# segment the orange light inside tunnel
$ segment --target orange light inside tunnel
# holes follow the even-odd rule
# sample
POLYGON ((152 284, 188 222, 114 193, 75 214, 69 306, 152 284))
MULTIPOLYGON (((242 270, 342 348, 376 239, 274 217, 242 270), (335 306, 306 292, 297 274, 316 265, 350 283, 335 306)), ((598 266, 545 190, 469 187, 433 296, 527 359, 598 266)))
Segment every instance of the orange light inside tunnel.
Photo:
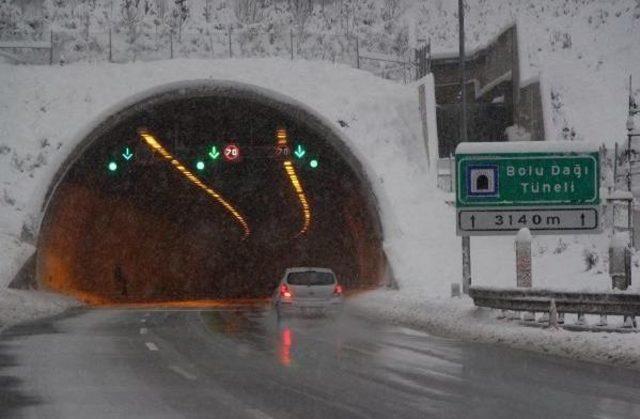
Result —
POLYGON ((301 184, 295 171, 293 164, 290 160, 284 161, 284 168, 297 195, 302 208, 304 220, 303 226, 299 232, 298 232, 297 236, 301 235, 307 232, 310 226, 311 222, 311 210, 308 201, 301 184))
POLYGON ((277 131, 276 135, 277 139, 277 145, 280 146, 286 146, 287 144, 287 134, 285 129, 283 128, 278 128, 277 131))
MULTIPOLYGON (((301 235, 307 232, 311 223, 311 210, 306 196, 291 160, 283 161, 285 170, 296 193, 302 208, 304 220, 302 229, 296 234, 296 237, 301 235)), ((281 127, 276 130, 277 145, 278 147, 287 146, 288 138, 286 129, 281 127)))
POLYGON ((167 160, 184 176, 192 183, 204 191, 224 207, 233 217, 242 228, 244 232, 243 240, 250 235, 251 231, 246 221, 239 211, 235 209, 232 205, 217 192, 206 185, 168 152, 154 137, 153 135, 146 131, 140 129, 139 134, 146 143, 149 146, 167 160))

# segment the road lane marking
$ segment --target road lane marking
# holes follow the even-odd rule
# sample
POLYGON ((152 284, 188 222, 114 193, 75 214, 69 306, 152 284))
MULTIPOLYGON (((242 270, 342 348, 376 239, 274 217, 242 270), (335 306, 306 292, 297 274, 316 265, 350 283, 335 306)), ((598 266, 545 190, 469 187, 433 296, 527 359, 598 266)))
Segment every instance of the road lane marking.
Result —
POLYGON ((146 323, 146 319, 141 319, 142 324, 143 323, 146 323))
POLYGON ((140 327, 140 334, 143 335, 147 334, 148 330, 146 327, 142 327, 141 329, 140 327))
POLYGON ((245 412, 251 416, 257 419, 273 419, 273 417, 261 411, 262 410, 251 408, 253 409, 246 409, 245 412))
POLYGON ((181 376, 186 379, 193 381, 197 379, 198 378, 194 375, 186 371, 180 367, 178 366, 172 365, 168 367, 168 368, 177 374, 181 376))
POLYGON ((146 342, 145 344, 151 352, 152 351, 158 351, 159 349, 157 345, 155 343, 151 342, 146 342))

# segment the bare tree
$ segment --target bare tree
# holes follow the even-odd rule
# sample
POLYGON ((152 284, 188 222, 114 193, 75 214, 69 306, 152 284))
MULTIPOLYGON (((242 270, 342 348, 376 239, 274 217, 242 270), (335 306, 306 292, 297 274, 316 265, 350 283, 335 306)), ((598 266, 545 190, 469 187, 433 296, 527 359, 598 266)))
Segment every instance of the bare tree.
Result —
POLYGON ((306 25, 313 12, 313 0, 289 0, 289 9, 291 14, 292 22, 295 27, 298 34, 301 35, 304 31, 306 25))
POLYGON ((246 24, 256 23, 262 20, 263 16, 262 12, 263 12, 265 4, 265 0, 234 0, 234 13, 239 22, 246 24))
POLYGON ((158 18, 162 20, 166 17, 165 16, 167 8, 166 0, 155 0, 155 7, 158 18))
POLYGON ((388 21, 395 20, 399 15, 401 11, 402 0, 384 0, 382 6, 382 16, 383 20, 388 21))
POLYGON ((169 25, 173 32, 177 27, 178 31, 178 39, 181 43, 182 37, 182 33, 183 27, 190 15, 190 10, 188 5, 187 0, 174 0, 174 4, 169 17, 169 25))
POLYGON ((141 0, 122 0, 121 5, 122 22, 128 33, 128 42, 131 46, 136 42, 138 35, 138 28, 143 16, 143 12, 141 6, 141 0))
POLYGON ((213 13, 213 7, 211 3, 211 0, 205 0, 205 3, 203 9, 203 14, 206 23, 210 23, 213 13))
POLYGON ((14 4, 9 0, 0 0, 0 34, 14 32, 18 29, 20 20, 21 14, 20 8, 14 4))

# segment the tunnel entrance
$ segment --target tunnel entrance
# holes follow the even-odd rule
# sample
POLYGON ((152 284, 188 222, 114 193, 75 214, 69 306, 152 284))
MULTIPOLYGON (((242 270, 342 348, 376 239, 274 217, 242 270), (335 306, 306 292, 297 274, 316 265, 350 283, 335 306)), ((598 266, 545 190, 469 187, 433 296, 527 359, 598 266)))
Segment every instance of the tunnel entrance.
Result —
POLYGON ((375 199, 363 170, 330 126, 305 109, 245 86, 204 85, 168 89, 118 111, 89 134, 61 171, 48 197, 41 227, 37 255, 37 280, 42 286, 98 303, 151 302, 269 297, 287 267, 300 266, 330 267, 348 290, 371 288, 380 283, 387 269, 382 244, 382 233, 375 199))

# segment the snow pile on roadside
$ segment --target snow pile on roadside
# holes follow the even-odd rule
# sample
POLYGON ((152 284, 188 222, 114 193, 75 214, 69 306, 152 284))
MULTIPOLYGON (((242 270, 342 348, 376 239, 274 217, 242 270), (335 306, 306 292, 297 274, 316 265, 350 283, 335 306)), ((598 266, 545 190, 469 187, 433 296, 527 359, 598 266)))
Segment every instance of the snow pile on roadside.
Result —
POLYGON ((20 270, 28 259, 35 251, 35 247, 32 245, 23 241, 12 235, 4 234, 0 230, 0 278, 7 278, 7 281, 11 281, 20 270))
POLYGON ((71 298, 60 295, 38 291, 28 291, 8 289, 0 289, 0 328, 5 328, 18 323, 29 321, 60 314, 73 307, 78 307, 82 304, 71 298))
POLYGON ((397 323, 425 330, 433 334, 470 341, 500 344, 515 348, 588 361, 611 364, 640 370, 640 333, 573 332, 562 330, 554 330, 523 326, 516 322, 496 319, 496 310, 475 307, 469 297, 455 298, 434 298, 427 292, 415 292, 379 290, 357 296, 350 300, 350 304, 358 312, 368 317, 397 323))

